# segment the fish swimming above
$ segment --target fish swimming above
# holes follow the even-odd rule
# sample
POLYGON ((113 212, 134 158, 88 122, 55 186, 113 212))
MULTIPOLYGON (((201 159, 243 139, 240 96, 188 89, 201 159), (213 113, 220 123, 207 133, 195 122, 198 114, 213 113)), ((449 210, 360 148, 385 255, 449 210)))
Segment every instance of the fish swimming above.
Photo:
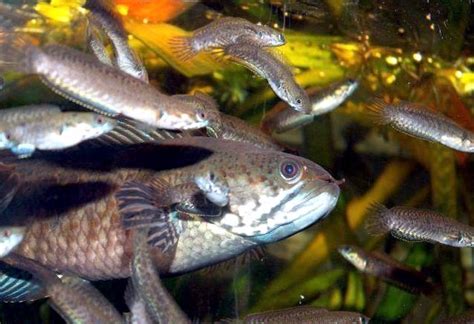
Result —
POLYGON ((215 100, 211 96, 198 92, 193 95, 176 95, 173 97, 177 97, 182 100, 191 101, 196 105, 201 105, 201 107, 207 111, 208 119, 209 123, 205 128, 208 136, 226 140, 231 140, 246 143, 253 144, 258 147, 273 149, 282 151, 284 149, 270 137, 258 129, 249 125, 244 121, 236 117, 221 113, 215 100))
POLYGON ((92 280, 129 277, 133 246, 133 230, 145 226, 150 228, 148 241, 155 264, 161 274, 178 274, 211 265, 231 258, 260 245, 277 241, 292 235, 321 220, 335 207, 339 193, 338 182, 321 167, 306 159, 277 151, 261 149, 249 144, 206 138, 193 137, 165 141, 161 145, 145 144, 122 147, 103 147, 53 152, 41 152, 30 159, 11 161, 19 180, 12 199, 0 216, 1 226, 26 226, 25 238, 15 251, 19 255, 32 259, 57 272, 76 275, 92 280))
POLYGON ((428 277, 421 272, 398 261, 385 254, 377 252, 367 252, 357 246, 343 245, 338 248, 338 252, 348 261, 351 263, 360 271, 379 278, 397 286, 398 287, 412 293, 417 294, 419 293, 430 294, 435 291, 435 286, 428 281, 428 277))
POLYGON ((471 153, 474 153, 474 133, 468 130, 463 128, 454 121, 439 113, 417 104, 404 101, 394 104, 388 104, 380 99, 374 99, 368 106, 371 115, 377 123, 384 125, 390 125, 395 129, 406 134, 422 139, 440 143, 455 150, 471 153))
POLYGON ((216 20, 194 31, 191 37, 175 37, 170 39, 170 44, 175 54, 182 60, 188 60, 192 58, 201 51, 207 51, 218 48, 222 49, 228 45, 235 44, 245 41, 251 42, 254 46, 263 47, 284 45, 286 41, 283 35, 276 30, 269 27, 252 23, 242 18, 230 17, 225 17, 216 20))
POLYGON ((121 115, 154 127, 168 129, 190 129, 201 128, 207 125, 206 115, 205 111, 161 93, 154 87, 126 73, 99 61, 95 57, 66 46, 57 45, 35 46, 26 37, 19 34, 0 30, 0 70, 11 69, 22 73, 39 75, 44 83, 54 91, 72 101, 92 110, 113 116, 121 115))
POLYGON ((226 46, 224 50, 225 55, 232 61, 246 67, 252 71, 257 75, 265 79, 278 97, 289 104, 295 110, 307 114, 311 114, 311 104, 307 93, 296 83, 291 68, 269 51, 246 41, 226 46))
POLYGON ((262 129, 265 133, 270 134, 274 132, 279 133, 285 132, 297 128, 301 127, 310 123, 314 120, 314 117, 330 112, 342 104, 358 87, 358 81, 354 79, 346 79, 330 85, 325 88, 312 88, 307 90, 311 107, 310 114, 304 114, 292 109, 284 102, 279 103, 267 113, 266 113, 262 122, 262 129))
MULTIPOLYGON (((142 62, 128 44, 128 38, 119 16, 113 12, 111 8, 107 8, 102 4, 100 0, 87 0, 85 7, 91 11, 88 13, 89 23, 89 29, 95 29, 102 30, 106 35, 112 44, 114 52, 114 65, 121 70, 138 79, 148 83, 148 74, 142 62)), ((92 38, 92 47, 96 56, 103 57, 107 56, 105 49, 96 38, 92 38)), ((94 34, 94 31, 89 30, 89 33, 94 34)))
POLYGON ((366 228, 369 233, 375 235, 380 235, 390 233, 396 238, 407 241, 422 241, 442 244, 455 247, 474 247, 474 227, 459 222, 434 211, 400 206, 388 208, 380 204, 374 204, 369 211, 369 216, 366 222, 366 228))
MULTIPOLYGON (((299 306, 295 307, 246 315, 242 323, 253 324, 263 323, 268 324, 287 323, 328 324, 332 323, 345 324, 364 324, 369 323, 369 318, 359 313, 347 311, 330 311, 326 309, 313 307, 314 306, 299 306)), ((242 321, 235 321, 238 322, 242 322, 242 321)))
POLYGON ((122 316, 104 296, 86 280, 75 277, 64 277, 60 279, 55 273, 35 261, 15 254, 12 254, 3 260, 14 267, 31 273, 36 279, 40 281, 45 290, 45 294, 48 298, 48 302, 52 308, 56 310, 67 323, 124 323, 122 316))
POLYGON ((86 112, 61 112, 58 107, 56 112, 55 106, 37 107, 30 107, 23 110, 21 107, 9 109, 0 112, 0 149, 8 149, 20 157, 30 157, 36 149, 45 150, 57 150, 67 148, 89 139, 95 138, 112 130, 116 126, 116 121, 105 116, 94 113, 86 112), (32 113, 31 117, 28 113, 32 113))

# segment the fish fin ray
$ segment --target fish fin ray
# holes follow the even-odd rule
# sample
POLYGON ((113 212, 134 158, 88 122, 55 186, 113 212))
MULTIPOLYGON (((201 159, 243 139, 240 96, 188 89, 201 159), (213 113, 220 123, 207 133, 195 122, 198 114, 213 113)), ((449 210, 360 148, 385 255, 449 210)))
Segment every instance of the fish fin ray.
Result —
POLYGON ((375 124, 380 125, 385 125, 390 124, 390 121, 387 117, 385 111, 387 104, 382 98, 372 98, 367 105, 367 114, 368 116, 375 124))
POLYGON ((170 46, 172 51, 180 61, 187 61, 193 58, 193 57, 198 54, 192 49, 191 42, 191 37, 181 36, 174 36, 176 37, 171 37, 168 42, 170 46))
POLYGON ((119 207, 119 211, 122 218, 122 226, 126 229, 130 229, 149 226, 148 243, 165 251, 176 244, 180 233, 180 230, 173 221, 170 209, 161 203, 159 197, 164 191, 167 182, 156 178, 148 184, 133 181, 125 183, 115 194, 119 207))
POLYGON ((379 203, 372 203, 367 211, 368 215, 365 224, 365 228, 368 233, 375 236, 379 235, 383 235, 390 232, 390 228, 387 222, 387 216, 386 216, 389 211, 385 206, 379 203))
POLYGON ((23 73, 32 73, 34 70, 29 58, 32 52, 36 51, 40 52, 40 49, 33 45, 30 39, 26 36, 13 32, 4 30, 5 29, 0 28, 0 70, 12 68, 23 73))

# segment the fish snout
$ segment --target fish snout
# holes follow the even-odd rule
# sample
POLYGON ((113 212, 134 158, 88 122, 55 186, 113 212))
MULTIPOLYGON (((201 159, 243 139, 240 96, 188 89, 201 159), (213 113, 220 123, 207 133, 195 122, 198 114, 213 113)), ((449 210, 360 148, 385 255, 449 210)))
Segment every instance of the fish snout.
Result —
POLYGON ((282 45, 286 44, 286 39, 284 35, 280 33, 278 36, 278 41, 280 45, 282 45))

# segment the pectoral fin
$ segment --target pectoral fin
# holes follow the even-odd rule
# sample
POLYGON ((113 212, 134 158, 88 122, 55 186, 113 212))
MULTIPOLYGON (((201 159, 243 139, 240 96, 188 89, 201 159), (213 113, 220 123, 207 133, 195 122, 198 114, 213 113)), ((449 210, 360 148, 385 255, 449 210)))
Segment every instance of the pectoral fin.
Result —
POLYGON ((194 178, 196 184, 208 200, 216 205, 220 207, 226 206, 229 202, 229 189, 227 184, 224 179, 219 179, 213 172, 209 172, 207 175, 201 176, 203 175, 197 176, 194 178))
POLYGON ((155 180, 149 183, 133 182, 128 182, 119 189, 115 195, 119 205, 119 211, 122 217, 122 225, 127 229, 149 227, 148 242, 152 246, 160 248, 164 252, 177 243, 181 230, 172 215, 171 209, 166 206, 166 201, 160 201, 160 197, 166 196, 165 184, 161 181, 155 180))
POLYGON ((214 217, 218 217, 222 215, 222 208, 212 203, 201 193, 189 198, 176 205, 176 210, 179 212, 205 218, 214 217))

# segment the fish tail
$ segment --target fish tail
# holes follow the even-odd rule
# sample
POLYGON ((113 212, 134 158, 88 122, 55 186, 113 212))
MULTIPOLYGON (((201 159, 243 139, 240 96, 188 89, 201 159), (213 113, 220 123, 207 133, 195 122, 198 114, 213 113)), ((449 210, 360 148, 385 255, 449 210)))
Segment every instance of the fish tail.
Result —
POLYGON ((169 40, 169 44, 173 52, 179 60, 185 61, 189 60, 194 57, 197 53, 193 50, 191 42, 192 38, 191 37, 181 36, 174 36, 176 37, 171 37, 169 40))
POLYGON ((367 211, 368 212, 368 216, 365 223, 365 227, 367 232, 371 235, 382 235, 388 233, 390 230, 389 218, 388 220, 389 210, 385 206, 379 203, 372 203, 367 211))
POLYGON ((9 31, 1 30, 0 28, 0 70, 13 70, 24 73, 33 73, 34 71, 31 58, 33 53, 40 50, 35 46, 34 46, 30 39, 24 35, 9 31))
POLYGON ((375 123, 379 125, 385 125, 390 123, 390 119, 387 113, 387 104, 383 99, 379 98, 374 98, 368 103, 367 108, 367 112, 370 119, 375 123))

